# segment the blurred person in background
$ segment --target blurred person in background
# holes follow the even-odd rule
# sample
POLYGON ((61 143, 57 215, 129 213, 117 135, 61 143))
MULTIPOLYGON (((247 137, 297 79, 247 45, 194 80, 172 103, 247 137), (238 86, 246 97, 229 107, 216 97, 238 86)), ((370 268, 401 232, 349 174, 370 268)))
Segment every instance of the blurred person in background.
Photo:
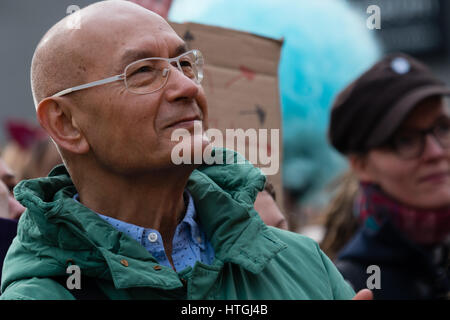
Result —
MULTIPOLYGON (((359 181, 359 189, 353 205, 353 212, 358 218, 362 226, 351 240, 338 254, 336 265, 346 279, 350 281, 356 290, 370 286, 376 299, 440 299, 449 298, 450 173, 450 107, 445 97, 450 94, 450 88, 436 78, 424 64, 405 54, 391 54, 378 62, 341 92, 336 99, 332 108, 329 135, 332 145, 349 159, 351 168, 359 181), (379 273, 369 279, 368 266, 379 268, 379 273)), ((343 210, 351 210, 348 204, 343 206, 343 210)), ((341 216, 349 216, 348 211, 341 216)))
POLYGON ((23 206, 15 199, 13 193, 13 189, 17 182, 16 178, 14 174, 10 168, 6 165, 4 161, 0 159, 0 218, 4 218, 9 219, 18 220, 24 210, 23 206))
POLYGON ((13 189, 16 184, 16 179, 11 169, 0 159, 0 280, 1 278, 4 258, 11 243, 17 232, 17 221, 25 209, 13 196, 13 189))
POLYGON ((324 224, 324 234, 320 244, 321 248, 327 255, 330 259, 335 260, 337 254, 348 242, 354 235, 360 226, 359 221, 354 211, 354 206, 355 198, 359 189, 359 182, 357 177, 353 171, 349 169, 332 182, 327 188, 332 192, 334 189, 334 194, 329 204, 325 207, 322 215, 325 219, 324 224))
POLYGON ((30 151, 30 158, 20 176, 21 180, 38 178, 39 177, 46 177, 53 168, 62 163, 62 160, 53 141, 48 136, 42 139, 41 139, 35 143, 32 147, 30 151))
POLYGON ((279 208, 276 202, 276 194, 272 183, 266 182, 265 186, 263 191, 258 193, 254 205, 255 209, 258 213, 265 224, 276 227, 281 229, 288 230, 288 223, 286 218, 279 208))
POLYGON ((39 127, 31 124, 26 121, 17 119, 10 119, 6 121, 4 128, 6 135, 8 138, 5 146, 3 147, 1 157, 9 168, 15 173, 17 181, 22 180, 22 174, 29 162, 31 157, 31 149, 36 142, 44 136, 45 132, 39 127))
POLYGON ((14 172, 17 181, 47 176, 51 169, 62 162, 61 158, 54 144, 48 135, 40 126, 32 124, 23 120, 9 120, 6 124, 6 130, 9 136, 9 140, 2 152, 2 157, 7 166, 14 172))
POLYGON ((17 223, 25 208, 14 198, 13 189, 20 180, 45 177, 51 170, 55 166, 61 163, 61 159, 54 144, 42 128, 34 126, 23 120, 11 120, 6 123, 6 128, 10 140, 2 151, 2 156, 0 162, 0 280, 4 258, 17 232, 17 223))

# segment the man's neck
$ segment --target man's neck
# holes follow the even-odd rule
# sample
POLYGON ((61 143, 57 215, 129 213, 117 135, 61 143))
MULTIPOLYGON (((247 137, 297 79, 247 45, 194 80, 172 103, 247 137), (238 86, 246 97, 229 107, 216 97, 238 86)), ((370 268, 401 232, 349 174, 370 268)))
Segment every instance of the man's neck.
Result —
POLYGON ((183 195, 185 186, 190 175, 190 171, 178 172, 166 172, 160 171, 143 175, 127 176, 105 173, 97 169, 93 175, 85 176, 81 179, 73 179, 79 195, 80 202, 95 212, 129 223, 143 227, 158 230, 162 237, 169 260, 172 249, 172 240, 178 223, 183 219, 186 208, 183 195))

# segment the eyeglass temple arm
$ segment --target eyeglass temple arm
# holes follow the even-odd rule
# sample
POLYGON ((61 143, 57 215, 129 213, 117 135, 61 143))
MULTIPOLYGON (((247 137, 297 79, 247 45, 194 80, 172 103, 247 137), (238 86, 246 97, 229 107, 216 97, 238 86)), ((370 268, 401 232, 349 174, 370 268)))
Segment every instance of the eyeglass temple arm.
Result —
POLYGON ((120 80, 123 80, 124 76, 124 74, 120 74, 122 75, 118 75, 104 79, 77 86, 63 90, 53 95, 52 97, 59 97, 68 94, 72 92, 77 91, 88 88, 101 85, 112 82, 120 80))

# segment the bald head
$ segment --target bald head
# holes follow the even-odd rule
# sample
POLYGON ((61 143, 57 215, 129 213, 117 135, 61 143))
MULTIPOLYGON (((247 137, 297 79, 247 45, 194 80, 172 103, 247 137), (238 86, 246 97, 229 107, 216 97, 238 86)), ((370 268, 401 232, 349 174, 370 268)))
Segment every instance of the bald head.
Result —
POLYGON ((80 19, 80 29, 73 28, 73 15, 67 16, 56 24, 47 32, 38 45, 33 56, 31 71, 31 82, 34 101, 37 108, 39 102, 61 90, 88 82, 98 80, 95 77, 108 67, 110 63, 116 63, 110 59, 104 59, 111 56, 111 51, 122 45, 119 40, 126 38, 126 33, 133 33, 132 28, 127 28, 142 19, 152 19, 159 30, 167 30, 171 28, 165 20, 158 15, 138 5, 127 1, 113 0, 95 3, 78 11, 80 19))
MULTIPOLYGON (((173 142, 170 138, 172 127, 170 123, 180 118, 196 116, 207 122, 207 101, 202 87, 175 67, 169 69, 170 77, 165 78, 164 89, 148 94, 137 94, 130 91, 120 76, 128 65, 141 59, 152 57, 172 58, 186 52, 186 45, 165 20, 155 13, 128 1, 103 1, 80 10, 79 29, 72 29, 67 17, 49 30, 36 49, 32 64, 32 84, 39 122, 56 144, 72 177, 85 175, 99 170, 112 175, 122 172, 134 172, 173 165, 170 158, 173 142), (60 91, 113 77, 112 81, 78 90, 59 96, 53 96, 60 91), (145 151, 152 150, 150 155, 145 151)), ((142 68, 131 74, 139 79, 148 76, 148 69, 142 68)))

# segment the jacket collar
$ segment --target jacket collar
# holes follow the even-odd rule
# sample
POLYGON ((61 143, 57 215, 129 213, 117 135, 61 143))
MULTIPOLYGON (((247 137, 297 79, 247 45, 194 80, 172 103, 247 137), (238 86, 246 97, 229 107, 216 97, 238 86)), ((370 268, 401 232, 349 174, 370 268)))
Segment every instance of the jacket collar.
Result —
MULTIPOLYGON (((130 238, 116 230, 88 208, 73 200, 73 195, 77 192, 65 167, 61 165, 52 170, 48 177, 21 182, 15 189, 15 196, 27 209, 19 226, 19 237, 22 244, 39 255, 42 248, 54 247, 58 254, 52 256, 60 267, 53 270, 54 275, 65 274, 66 263, 70 260, 81 267, 85 275, 112 279, 117 289, 138 286, 149 286, 159 288, 174 289, 182 286, 177 274, 170 268, 153 269, 158 263, 145 249, 130 238), (105 261, 110 272, 104 271, 105 261), (36 246, 36 240, 42 243, 36 246)), ((239 163, 221 165, 203 166, 194 171, 190 177, 187 186, 194 200, 200 224, 215 249, 216 257, 212 267, 198 263, 193 269, 205 268, 218 274, 224 263, 229 262, 236 264, 253 273, 259 273, 275 255, 286 247, 261 220, 253 207, 257 193, 263 189, 265 178, 257 168, 241 158, 239 163)))
POLYGON ((252 273, 259 273, 276 254, 287 247, 283 242, 276 237, 262 221, 253 207, 253 202, 242 201, 238 196, 226 192, 206 174, 201 171, 195 171, 191 176, 188 183, 188 188, 193 196, 201 225, 204 229, 215 250, 216 258, 224 262, 231 262, 239 265, 252 273))

